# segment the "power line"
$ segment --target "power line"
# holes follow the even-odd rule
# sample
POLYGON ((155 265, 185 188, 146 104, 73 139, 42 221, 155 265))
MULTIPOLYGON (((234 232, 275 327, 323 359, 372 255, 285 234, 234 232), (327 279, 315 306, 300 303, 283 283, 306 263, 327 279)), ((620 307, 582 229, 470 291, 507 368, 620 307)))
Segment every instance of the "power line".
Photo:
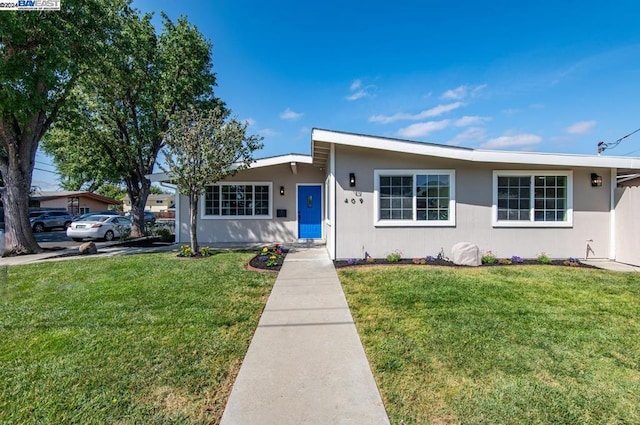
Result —
POLYGON ((597 145, 598 155, 599 155, 606 149, 612 149, 619 145, 622 141, 623 140, 632 135, 640 131, 640 127, 632 132, 616 140, 615 142, 611 143, 606 143, 602 141, 600 141, 597 145))

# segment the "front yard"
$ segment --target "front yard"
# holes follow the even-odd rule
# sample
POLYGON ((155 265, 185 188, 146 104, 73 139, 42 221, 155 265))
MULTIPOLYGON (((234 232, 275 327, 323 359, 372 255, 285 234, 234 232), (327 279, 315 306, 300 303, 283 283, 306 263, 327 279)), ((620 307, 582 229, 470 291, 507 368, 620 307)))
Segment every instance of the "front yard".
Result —
POLYGON ((640 423, 640 277, 636 274, 618 274, 597 270, 541 266, 512 266, 491 268, 385 267, 342 269, 339 274, 392 424, 517 424, 567 424, 640 423))
POLYGON ((219 421, 232 385, 274 281, 274 275, 245 271, 244 266, 254 254, 240 253, 225 253, 197 259, 179 259, 172 253, 164 253, 88 259, 10 267, 7 282, 0 282, 0 423, 45 424, 164 424, 205 424, 219 421))

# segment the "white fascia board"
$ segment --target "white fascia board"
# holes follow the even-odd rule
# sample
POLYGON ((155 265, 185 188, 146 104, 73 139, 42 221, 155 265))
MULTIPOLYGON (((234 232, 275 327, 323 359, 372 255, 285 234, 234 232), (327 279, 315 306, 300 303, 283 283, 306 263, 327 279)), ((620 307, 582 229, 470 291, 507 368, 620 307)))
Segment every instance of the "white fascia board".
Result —
MULTIPOLYGON (((294 154, 283 155, 265 158, 255 160, 248 168, 250 169, 283 164, 299 163, 312 164, 312 158, 310 155, 294 154)), ((144 176, 152 182, 170 182, 171 176, 167 173, 155 173, 146 175, 144 176)))
POLYGON ((480 150, 417 142, 340 132, 318 129, 312 129, 312 142, 316 141, 358 147, 445 158, 475 162, 494 163, 567 166, 614 168, 640 169, 640 158, 618 157, 607 157, 591 155, 583 155, 548 153, 520 152, 480 150))

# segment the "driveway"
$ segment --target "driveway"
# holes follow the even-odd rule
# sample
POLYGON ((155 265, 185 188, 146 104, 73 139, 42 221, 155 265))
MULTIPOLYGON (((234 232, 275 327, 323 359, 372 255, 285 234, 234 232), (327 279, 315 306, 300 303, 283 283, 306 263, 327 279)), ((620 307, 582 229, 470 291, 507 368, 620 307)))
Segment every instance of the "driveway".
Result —
POLYGON ((69 248, 81 245, 81 242, 75 242, 68 238, 65 230, 58 230, 54 231, 51 231, 39 233, 34 233, 36 240, 41 247, 45 248, 60 247, 69 248))

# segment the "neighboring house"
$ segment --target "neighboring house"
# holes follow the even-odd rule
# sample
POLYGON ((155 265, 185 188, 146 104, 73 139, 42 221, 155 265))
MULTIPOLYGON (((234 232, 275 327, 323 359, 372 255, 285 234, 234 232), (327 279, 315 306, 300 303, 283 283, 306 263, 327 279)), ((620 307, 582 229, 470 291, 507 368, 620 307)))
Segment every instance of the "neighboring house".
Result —
POLYGON ((122 203, 115 199, 85 191, 37 191, 30 198, 30 207, 54 209, 63 209, 67 211, 72 215, 80 215, 88 212, 105 210, 110 209, 114 209, 122 203))
MULTIPOLYGON (((147 199, 145 206, 145 211, 150 211, 156 213, 165 212, 171 209, 175 208, 175 194, 150 194, 147 199)), ((127 194, 123 199, 123 210, 125 213, 131 211, 131 202, 127 194)))
MULTIPOLYGON (((618 240, 628 236, 616 228, 616 176, 640 172, 640 159, 597 156, 493 151, 464 148, 324 130, 313 129, 311 155, 287 155, 257 160, 250 168, 208 187, 200 203, 198 238, 202 244, 239 243, 243 242, 288 243, 310 240, 324 241, 332 259, 362 258, 366 255, 381 258, 398 249, 405 258, 435 256, 441 251, 450 256, 452 246, 459 242, 470 242, 501 257, 519 256, 532 259, 543 252, 554 258, 580 257, 615 259, 618 240)), ((176 241, 189 241, 188 199, 181 195, 176 202, 176 241)), ((151 175, 153 181, 169 181, 167 174, 151 175)))

